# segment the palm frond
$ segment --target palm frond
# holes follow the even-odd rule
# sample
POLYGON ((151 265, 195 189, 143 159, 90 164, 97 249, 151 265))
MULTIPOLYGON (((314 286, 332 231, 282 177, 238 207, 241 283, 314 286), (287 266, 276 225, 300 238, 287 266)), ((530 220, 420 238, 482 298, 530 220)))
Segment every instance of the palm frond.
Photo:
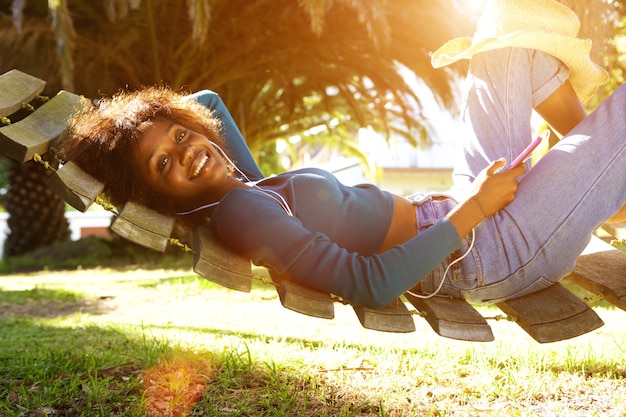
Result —
POLYGON ((23 13, 25 5, 25 0, 12 0, 11 6, 12 14, 12 21, 15 28, 18 33, 22 33, 23 21, 23 13))
POLYGON ((188 8, 188 15, 192 28, 192 39, 197 42, 204 43, 207 37, 208 27, 211 21, 211 9, 209 0, 187 0, 188 8))
POLYGON ((62 83, 64 89, 74 91, 74 78, 73 45, 75 36, 72 19, 68 8, 66 0, 48 0, 53 30, 55 34, 57 43, 57 54, 59 58, 62 83))
MULTIPOLYGON (((81 0, 49 0, 55 29, 50 35, 58 40, 56 58, 50 61, 62 69, 64 86, 74 81, 75 91, 91 97, 114 93, 120 88, 132 88, 161 83, 190 91, 209 88, 220 94, 254 150, 261 150, 274 140, 302 134, 314 126, 324 125, 331 129, 328 138, 348 143, 360 127, 370 127, 386 135, 402 135, 417 146, 427 146, 433 128, 424 116, 423 101, 415 87, 415 80, 429 88, 441 106, 454 112, 457 97, 455 82, 465 71, 464 62, 435 71, 430 64, 430 54, 451 37, 472 35, 475 23, 467 18, 461 0, 189 0, 103 0, 99 2, 85 2, 81 0)), ((592 37, 607 37, 612 25, 597 22, 608 22, 624 10, 622 1, 562 0, 570 3, 583 17, 583 30, 593 30, 592 37)), ((0 36, 10 36, 13 41, 33 44, 35 39, 25 23, 22 34, 17 34, 15 18, 8 18, 14 22, 9 29, 0 25, 0 36)), ((18 57, 39 63, 42 51, 33 51, 18 57)), ((34 10, 30 4, 19 13, 30 17, 34 10)), ((3 53, 0 63, 14 62, 3 53)))

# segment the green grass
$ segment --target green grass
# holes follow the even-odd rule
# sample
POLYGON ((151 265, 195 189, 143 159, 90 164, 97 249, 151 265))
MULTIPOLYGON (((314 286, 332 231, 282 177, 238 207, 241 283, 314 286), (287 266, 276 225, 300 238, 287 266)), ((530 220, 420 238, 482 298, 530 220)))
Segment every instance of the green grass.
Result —
MULTIPOLYGON (((314 319, 283 309, 273 288, 258 283, 249 294, 216 287, 186 270, 142 269, 127 272, 99 268, 70 272, 45 272, 0 276, 0 416, 133 416, 178 415, 149 413, 145 372, 163 364, 201 363, 205 387, 187 411, 190 416, 601 416, 626 416, 626 335, 622 324, 626 314, 601 303, 594 307, 606 323, 601 329, 572 340, 543 345, 535 342, 513 323, 506 321, 490 321, 497 341, 489 343, 461 342, 438 337, 421 318, 416 317, 417 332, 406 334, 391 334, 362 329, 351 307, 337 304, 334 320, 314 319)), ((167 376, 170 385, 184 385, 192 377, 181 378, 170 366, 167 376)), ((498 309, 484 309, 485 316, 496 316, 498 309)))
POLYGON ((164 254, 132 243, 118 236, 114 236, 110 239, 91 236, 76 241, 57 242, 51 245, 38 248, 28 253, 17 256, 6 257, 0 260, 0 275, 13 274, 27 272, 69 270, 88 268, 96 268, 102 265, 108 265, 113 268, 126 269, 131 265, 140 265, 144 268, 191 268, 192 260, 191 256, 177 248, 171 247, 164 254))

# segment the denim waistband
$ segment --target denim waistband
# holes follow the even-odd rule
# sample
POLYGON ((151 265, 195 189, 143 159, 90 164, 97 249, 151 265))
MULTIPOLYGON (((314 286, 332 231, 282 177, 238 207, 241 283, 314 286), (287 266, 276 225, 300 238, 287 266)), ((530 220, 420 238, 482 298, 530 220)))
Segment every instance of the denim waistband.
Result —
MULTIPOLYGON (((441 193, 442 194, 414 195, 409 197, 413 202, 416 212, 416 220, 418 228, 418 234, 429 228, 445 216, 459 203, 450 195, 441 193)), ((444 279, 444 273, 448 266, 462 254, 467 248, 467 242, 463 241, 462 248, 449 255, 441 264, 428 274, 420 281, 421 291, 427 294, 435 291, 442 279, 444 279)), ((461 292, 456 287, 456 285, 450 285, 452 281, 458 281, 463 279, 463 274, 460 263, 456 263, 450 269, 445 277, 446 281, 440 293, 450 295, 457 297, 461 297, 461 292)))
POLYGON ((412 201, 416 208, 416 217, 418 232, 422 232, 436 223, 442 218, 446 216, 458 203, 450 196, 445 194, 430 194, 426 195, 420 194, 416 194, 408 198, 412 201))

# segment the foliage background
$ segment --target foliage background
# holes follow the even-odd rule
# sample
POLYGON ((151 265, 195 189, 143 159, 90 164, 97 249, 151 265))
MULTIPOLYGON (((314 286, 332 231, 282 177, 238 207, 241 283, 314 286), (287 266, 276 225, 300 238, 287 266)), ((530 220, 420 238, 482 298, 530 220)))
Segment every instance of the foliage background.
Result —
MULTIPOLYGON (((366 166, 370 162, 355 142, 357 129, 368 126, 385 136, 400 135, 416 146, 428 147, 437 129, 426 116, 416 84, 431 90, 443 111, 456 112, 458 82, 466 69, 465 61, 437 71, 431 67, 429 54, 450 38, 472 35, 476 6, 481 1, 453 0, 97 0, 88 2, 80 0, 0 0, 0 73, 16 68, 46 80, 48 96, 64 89, 95 99, 122 90, 160 83, 188 91, 209 88, 219 93, 233 116, 265 174, 282 172, 275 145, 279 139, 292 146, 288 150, 295 156, 302 145, 313 151, 333 147, 345 154, 357 155, 366 166), (288 139, 299 137, 297 145, 288 139)), ((592 0, 563 0, 582 18, 581 36, 594 39, 593 57, 612 71, 612 82, 588 105, 592 108, 623 80, 623 64, 618 46, 623 27, 624 5, 622 1, 592 0)), ((0 191, 25 187, 15 179, 8 180, 0 173, 0 191)), ((20 197, 19 212, 25 212, 33 203, 20 197)), ((25 228, 33 222, 27 219, 15 222, 25 228)), ((60 231, 49 236, 65 236, 60 231)), ((43 236, 38 229, 32 235, 43 236)))
MULTIPOLYGON (((220 94, 243 132, 253 152, 268 174, 282 170, 273 159, 274 140, 299 135, 305 143, 339 147, 345 153, 360 154, 353 139, 358 127, 370 126, 383 134, 400 133, 416 145, 427 146, 434 128, 423 115, 422 104, 411 78, 432 90, 444 109, 456 111, 456 77, 465 72, 465 62, 441 71, 431 68, 429 54, 451 37, 471 35, 480 1, 366 0, 104 0, 89 2, 74 0, 29 1, 25 0, 0 0, 0 41, 3 51, 0 61, 0 71, 18 68, 47 80, 49 93, 64 89, 93 98, 112 94, 123 88, 135 89, 145 85, 162 84, 190 91, 209 88, 220 94), (309 130, 316 126, 315 135, 309 130)), ((593 58, 611 68, 619 67, 614 40, 616 30, 621 32, 624 4, 620 1, 562 0, 582 17, 581 36, 594 39, 593 58)), ((600 97, 623 81, 622 71, 617 71, 612 84, 600 97)))

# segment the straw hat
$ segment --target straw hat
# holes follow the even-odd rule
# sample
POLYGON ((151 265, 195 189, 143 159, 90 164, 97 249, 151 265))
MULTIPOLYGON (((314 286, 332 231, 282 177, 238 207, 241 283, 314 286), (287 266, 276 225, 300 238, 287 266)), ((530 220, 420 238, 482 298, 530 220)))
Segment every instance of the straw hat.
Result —
POLYGON ((584 102, 594 95, 598 87, 609 81, 608 73, 592 61, 589 55, 591 48, 591 40, 577 38, 580 22, 576 14, 570 9, 554 0, 488 0, 482 15, 478 22, 474 38, 457 38, 446 43, 435 52, 431 59, 433 67, 437 68, 448 65, 461 59, 470 59, 475 53, 506 47, 517 47, 541 50, 561 60, 570 69, 570 81, 580 100, 584 102))

